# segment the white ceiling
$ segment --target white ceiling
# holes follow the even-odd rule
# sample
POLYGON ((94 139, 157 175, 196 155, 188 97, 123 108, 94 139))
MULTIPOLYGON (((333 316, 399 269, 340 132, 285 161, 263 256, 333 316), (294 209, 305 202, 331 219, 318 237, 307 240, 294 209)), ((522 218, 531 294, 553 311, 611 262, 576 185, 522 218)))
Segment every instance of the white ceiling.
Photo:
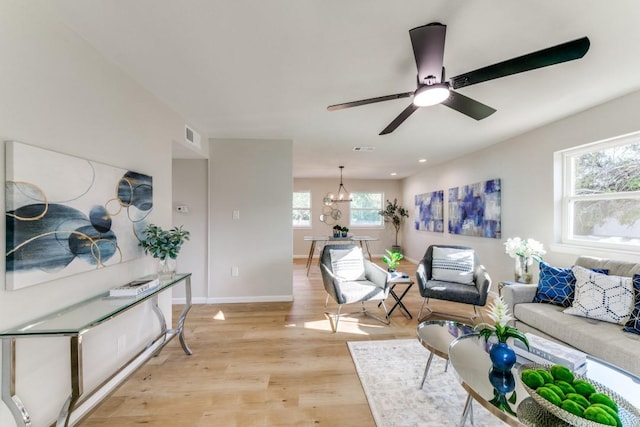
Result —
POLYGON ((338 165, 345 165, 345 181, 351 178, 390 178, 394 171, 400 179, 433 165, 482 148, 630 92, 640 89, 640 2, 633 0, 607 2, 600 0, 401 0, 43 0, 43 5, 54 9, 65 23, 107 57, 210 138, 291 139, 294 144, 294 177, 339 177, 338 165), (583 59, 463 88, 458 91, 498 110, 484 121, 476 121, 444 106, 420 108, 391 135, 377 134, 411 102, 408 98, 331 112, 325 109, 331 104, 415 90, 416 70, 408 30, 434 21, 447 25, 444 63, 449 77, 588 35, 592 47, 583 59), (375 152, 352 152, 353 146, 374 146, 375 152), (427 164, 418 164, 418 158, 428 158, 427 164))

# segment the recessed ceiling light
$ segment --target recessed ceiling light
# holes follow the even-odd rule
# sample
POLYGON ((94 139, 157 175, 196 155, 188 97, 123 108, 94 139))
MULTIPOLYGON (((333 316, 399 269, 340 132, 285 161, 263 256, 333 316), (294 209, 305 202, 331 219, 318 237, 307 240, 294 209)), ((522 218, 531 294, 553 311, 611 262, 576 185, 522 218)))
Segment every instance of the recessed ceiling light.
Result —
POLYGON ((423 158, 424 159, 419 159, 420 164, 421 163, 423 163, 427 162, 427 159, 423 158))
POLYGON ((398 175, 397 174, 396 172, 393 172, 389 175, 394 176, 398 175))

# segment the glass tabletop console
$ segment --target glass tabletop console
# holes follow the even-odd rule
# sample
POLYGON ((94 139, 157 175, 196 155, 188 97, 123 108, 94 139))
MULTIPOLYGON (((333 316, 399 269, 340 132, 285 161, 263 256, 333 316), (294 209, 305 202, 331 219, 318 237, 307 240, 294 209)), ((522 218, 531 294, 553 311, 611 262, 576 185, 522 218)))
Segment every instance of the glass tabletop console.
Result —
POLYGON ((191 306, 191 273, 177 274, 172 278, 160 281, 159 285, 136 296, 118 297, 110 296, 109 291, 14 327, 0 332, 2 343, 2 399, 11 411, 19 427, 31 427, 31 419, 26 409, 15 392, 15 379, 16 340, 24 338, 49 337, 70 337, 71 393, 60 412, 56 426, 68 426, 71 413, 79 404, 105 385, 131 363, 144 356, 145 360, 157 353, 173 338, 177 335, 184 352, 188 355, 193 354, 185 341, 183 331, 184 323, 191 306), (82 359, 83 355, 82 335, 145 302, 150 302, 152 309, 160 323, 160 332, 137 356, 115 373, 106 381, 89 394, 84 394, 83 385, 82 359), (158 295, 183 281, 185 285, 186 297, 185 305, 178 319, 176 328, 168 328, 165 317, 158 305, 158 295), (154 354, 148 355, 147 349, 155 349, 154 354))

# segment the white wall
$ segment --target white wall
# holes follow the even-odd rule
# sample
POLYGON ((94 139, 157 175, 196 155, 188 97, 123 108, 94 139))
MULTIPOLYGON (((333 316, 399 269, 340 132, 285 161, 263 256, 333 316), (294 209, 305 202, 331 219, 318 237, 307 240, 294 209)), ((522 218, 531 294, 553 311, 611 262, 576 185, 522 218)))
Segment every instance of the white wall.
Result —
MULTIPOLYGON (((294 257, 308 258, 311 243, 304 241, 304 236, 324 236, 331 235, 333 225, 328 225, 318 220, 323 208, 323 199, 328 192, 337 193, 340 178, 336 177, 335 179, 294 179, 294 191, 311 191, 312 199, 311 203, 312 217, 312 224, 310 228, 295 228, 293 232, 293 239, 294 257)), ((359 228, 351 227, 349 223, 350 211, 350 203, 336 204, 342 213, 342 217, 337 223, 350 228, 349 234, 370 236, 380 239, 369 243, 369 247, 373 256, 383 256, 386 249, 390 249, 395 240, 395 230, 389 223, 386 227, 370 228, 359 228)), ((402 201, 401 180, 361 180, 344 178, 343 183, 349 192, 383 192, 385 201, 397 198, 400 205, 407 207, 411 207, 402 201)), ((319 244, 316 248, 316 255, 322 250, 319 244)), ((402 234, 398 235, 399 244, 402 245, 402 234)))
POLYGON ((292 301, 292 234, 291 219, 292 197, 292 142, 284 140, 211 140, 209 189, 210 209, 210 248, 209 297, 211 302, 292 301), (238 277, 231 277, 232 266, 238 268, 238 277), (238 211, 238 219, 233 218, 233 211, 238 211))
MULTIPOLYGON (((192 272, 192 303, 206 303, 208 295, 208 248, 209 244, 208 235, 208 162, 205 158, 196 160, 173 160, 173 225, 182 226, 191 233, 190 238, 182 247, 177 262, 178 272, 192 272), (188 212, 184 213, 176 211, 177 206, 187 206, 188 212)), ((173 290, 174 303, 183 303, 185 295, 183 286, 177 286, 173 290)))
MULTIPOLYGON (((36 146, 152 175, 154 187, 154 205, 153 222, 163 226, 171 225, 171 144, 182 139, 184 120, 162 104, 73 33, 42 5, 16 1, 2 1, 0 5, 0 55, 3 63, 0 84, 0 139, 21 141, 36 146)), ((4 290, 4 282, 0 288, 0 331, 94 295, 129 280, 154 271, 155 265, 149 257, 10 292, 4 290)), ((17 346, 18 393, 30 412, 34 426, 48 425, 56 419, 60 408, 69 393, 69 347, 68 338, 19 340, 17 346)), ((88 385, 97 383, 116 365, 138 350, 136 346, 158 331, 157 321, 149 319, 149 306, 145 306, 87 334, 85 364, 88 385), (117 354, 117 340, 125 335, 127 345, 117 354)), ((0 425, 8 427, 15 425, 4 404, 0 404, 0 425)), ((164 310, 170 320, 170 294, 161 301, 164 310)), ((4 178, 4 150, 0 152, 0 175, 4 178)), ((0 260, 0 271, 4 270, 5 250, 3 245, 0 260)), ((0 226, 0 241, 5 239, 5 221, 0 226)))
POLYGON ((495 239, 459 236, 446 233, 419 232, 405 227, 404 232, 408 256, 416 260, 421 258, 429 244, 458 244, 471 246, 478 250, 482 260, 495 283, 502 280, 513 280, 513 260, 504 253, 503 243, 510 237, 533 238, 542 242, 548 252, 544 259, 554 265, 570 267, 579 254, 619 259, 637 259, 639 253, 629 254, 598 250, 575 250, 557 244, 554 214, 557 198, 554 194, 554 168, 553 155, 555 151, 634 132, 640 129, 636 107, 640 102, 640 92, 636 92, 551 124, 478 152, 432 168, 425 172, 405 179, 403 190, 404 200, 410 200, 414 195, 441 189, 445 190, 445 223, 448 218, 446 192, 449 188, 493 178, 502 178, 502 239, 495 239))

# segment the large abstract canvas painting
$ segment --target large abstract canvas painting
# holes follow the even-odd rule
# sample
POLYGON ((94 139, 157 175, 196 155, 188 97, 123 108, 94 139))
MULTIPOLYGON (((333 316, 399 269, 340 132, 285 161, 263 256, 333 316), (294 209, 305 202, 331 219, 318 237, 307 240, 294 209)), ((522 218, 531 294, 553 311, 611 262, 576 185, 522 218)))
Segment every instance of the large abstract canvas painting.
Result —
POLYGON ((146 175, 15 142, 6 142, 6 289, 12 290, 127 261, 143 255, 136 232, 141 229, 153 206, 152 178, 146 175))
POLYGON ((449 232, 453 234, 493 238, 501 239, 501 189, 500 178, 487 181, 449 189, 448 201, 449 213, 448 222, 449 232))
POLYGON ((444 232, 443 207, 443 198, 444 190, 434 191, 434 192, 417 195, 415 197, 414 225, 416 230, 436 232, 444 232))

